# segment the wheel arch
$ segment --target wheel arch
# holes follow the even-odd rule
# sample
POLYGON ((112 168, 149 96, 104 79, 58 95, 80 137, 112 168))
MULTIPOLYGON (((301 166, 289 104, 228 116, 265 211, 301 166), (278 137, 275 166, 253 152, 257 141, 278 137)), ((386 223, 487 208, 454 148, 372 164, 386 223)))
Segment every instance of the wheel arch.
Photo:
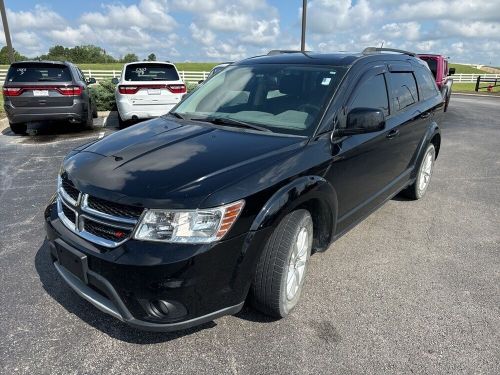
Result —
POLYGON ((269 226, 274 227, 289 213, 298 209, 307 209, 311 215, 313 222, 314 237, 313 242, 313 249, 316 251, 323 251, 327 249, 332 240, 334 235, 337 216, 337 194, 331 185, 323 178, 319 176, 303 176, 293 181, 276 191, 266 203, 261 210, 255 219, 251 227, 252 232, 269 226))

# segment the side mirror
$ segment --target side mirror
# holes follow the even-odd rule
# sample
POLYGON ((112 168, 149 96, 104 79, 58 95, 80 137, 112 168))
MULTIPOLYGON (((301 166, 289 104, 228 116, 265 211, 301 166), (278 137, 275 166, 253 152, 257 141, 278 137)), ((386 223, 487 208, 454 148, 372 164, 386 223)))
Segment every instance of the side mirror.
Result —
POLYGON ((336 130, 334 136, 342 136, 375 132, 385 129, 385 116, 382 110, 371 108, 355 108, 347 114, 346 128, 336 130))
POLYGON ((200 80, 199 79, 198 84, 202 84, 204 81, 205 80, 200 80))
POLYGON ((447 75, 454 75, 456 71, 456 69, 452 67, 453 68, 449 68, 449 74, 447 75))
POLYGON ((86 81, 87 84, 95 84, 97 82, 95 78, 91 77, 92 78, 88 78, 86 81))
POLYGON ((116 78, 112 78, 111 82, 116 85, 116 84, 120 83, 119 82, 118 78, 114 77, 116 78))

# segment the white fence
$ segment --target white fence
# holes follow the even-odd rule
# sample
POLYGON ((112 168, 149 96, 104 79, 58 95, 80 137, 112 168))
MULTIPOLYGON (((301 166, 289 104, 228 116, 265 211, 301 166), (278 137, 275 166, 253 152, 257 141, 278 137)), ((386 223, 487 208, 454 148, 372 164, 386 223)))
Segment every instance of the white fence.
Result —
MULTIPOLYGON (((119 77, 121 70, 83 70, 84 74, 89 78, 92 77, 96 79, 97 81, 105 79, 110 79, 115 77, 119 77)), ((494 78, 500 79, 500 74, 454 74, 452 77, 455 83, 475 83, 479 75, 483 78, 494 78)), ((182 80, 186 82, 197 82, 200 80, 204 80, 208 76, 209 72, 199 71, 179 71, 182 80)), ((4 82, 7 71, 6 69, 0 69, 0 86, 4 82)))
MULTIPOLYGON (((120 76, 121 70, 83 70, 84 74, 88 78, 94 77, 97 81, 105 79, 111 79, 120 76)), ((182 80, 186 82, 197 82, 204 79, 208 76, 209 72, 201 71, 179 71, 179 74, 182 80)), ((0 85, 3 85, 4 80, 7 73, 7 69, 0 69, 0 85)))

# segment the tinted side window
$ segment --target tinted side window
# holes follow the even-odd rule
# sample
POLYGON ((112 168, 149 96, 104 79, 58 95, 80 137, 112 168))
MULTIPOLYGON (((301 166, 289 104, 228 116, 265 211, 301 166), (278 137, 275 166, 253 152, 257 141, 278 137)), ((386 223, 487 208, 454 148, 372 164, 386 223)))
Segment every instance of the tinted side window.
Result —
POLYGON ((85 76, 82 71, 78 68, 77 70, 79 78, 83 81, 85 81, 85 76))
POLYGON ((370 78, 362 83, 360 85, 357 89, 353 101, 351 105, 351 109, 358 108, 377 108, 382 109, 386 117, 389 113, 387 90, 385 79, 383 73, 370 78))
POLYGON ((428 69, 422 68, 415 71, 417 78, 419 89, 421 99, 426 100, 433 97, 438 94, 438 90, 434 78, 432 74, 428 69))
POLYGON ((418 96, 416 84, 415 79, 413 73, 407 72, 397 72, 393 73, 390 73, 392 90, 391 95, 394 104, 394 108, 398 111, 402 110, 418 101, 418 96))

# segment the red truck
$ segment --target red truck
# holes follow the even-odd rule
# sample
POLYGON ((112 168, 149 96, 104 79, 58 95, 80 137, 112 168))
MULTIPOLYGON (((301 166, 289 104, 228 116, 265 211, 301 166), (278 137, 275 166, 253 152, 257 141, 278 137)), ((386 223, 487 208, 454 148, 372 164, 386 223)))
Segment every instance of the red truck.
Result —
POLYGON ((419 54, 418 57, 423 60, 426 61, 436 81, 436 83, 441 92, 443 99, 445 103, 444 110, 446 112, 448 107, 451 95, 452 89, 453 79, 449 76, 455 74, 455 68, 449 68, 448 60, 446 56, 434 54, 419 54))

